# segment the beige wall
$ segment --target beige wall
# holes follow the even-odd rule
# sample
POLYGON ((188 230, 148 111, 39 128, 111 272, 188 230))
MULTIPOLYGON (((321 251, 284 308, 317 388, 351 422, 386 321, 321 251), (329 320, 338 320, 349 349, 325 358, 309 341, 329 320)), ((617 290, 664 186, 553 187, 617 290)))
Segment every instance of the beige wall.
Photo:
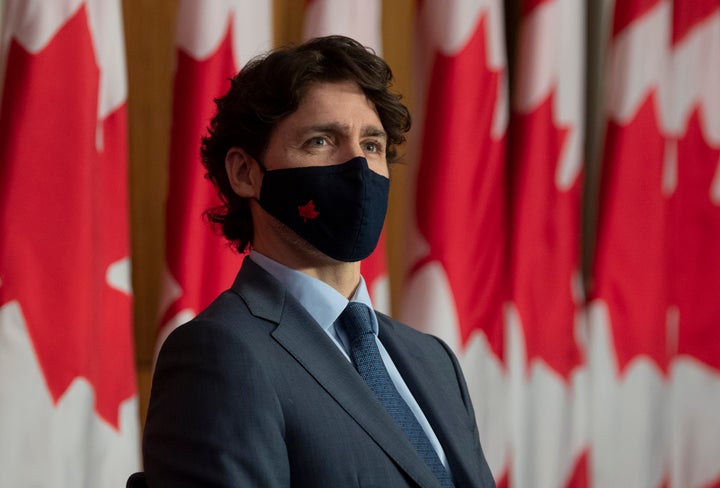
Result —
MULTIPOLYGON (((148 397, 156 331, 162 267, 164 262, 164 210, 168 179, 167 175, 174 54, 174 28, 177 0, 124 0, 123 5, 128 65, 129 91, 129 138, 133 273, 135 296, 134 328, 141 411, 144 422, 148 397)), ((395 0, 383 3, 384 56, 396 75, 396 87, 411 103, 410 83, 411 37, 414 0, 395 0)), ((406 168, 401 166, 394 169, 388 229, 388 240, 392 283, 397 285, 402 261, 401 234, 407 213, 405 208, 406 168)), ((300 41, 305 0, 275 0, 275 45, 300 41)), ((393 288, 393 300, 397 300, 398 290, 393 288)))

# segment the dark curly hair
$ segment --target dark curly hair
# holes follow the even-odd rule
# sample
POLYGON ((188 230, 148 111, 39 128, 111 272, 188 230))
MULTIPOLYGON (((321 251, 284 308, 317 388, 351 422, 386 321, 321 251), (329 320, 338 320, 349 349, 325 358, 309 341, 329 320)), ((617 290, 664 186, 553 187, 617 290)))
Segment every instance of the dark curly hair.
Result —
POLYGON ((253 226, 248 200, 235 194, 230 184, 225 167, 226 153, 233 147, 240 147, 257 160, 261 160, 267 147, 271 134, 280 121, 297 110, 301 100, 312 84, 322 82, 339 82, 350 81, 356 83, 374 105, 388 137, 387 162, 396 162, 398 145, 402 144, 411 124, 409 112, 401 102, 401 95, 390 92, 392 73, 386 62, 353 39, 341 36, 329 36, 313 39, 298 46, 287 46, 251 60, 231 81, 231 86, 227 94, 215 100, 217 111, 208 128, 208 135, 202 139, 201 155, 206 174, 217 190, 223 205, 209 209, 205 213, 212 224, 219 227, 223 234, 240 253, 246 251, 253 238, 253 226))

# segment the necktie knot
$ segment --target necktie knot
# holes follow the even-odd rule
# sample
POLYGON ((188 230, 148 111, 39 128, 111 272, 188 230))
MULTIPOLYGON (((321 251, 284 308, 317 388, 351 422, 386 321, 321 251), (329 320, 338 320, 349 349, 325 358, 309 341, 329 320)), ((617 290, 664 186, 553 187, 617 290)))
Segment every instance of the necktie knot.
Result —
POLYGON ((360 338, 369 334, 373 334, 371 311, 366 305, 358 302, 349 302, 339 317, 339 323, 343 328, 348 337, 349 342, 351 343, 360 338))

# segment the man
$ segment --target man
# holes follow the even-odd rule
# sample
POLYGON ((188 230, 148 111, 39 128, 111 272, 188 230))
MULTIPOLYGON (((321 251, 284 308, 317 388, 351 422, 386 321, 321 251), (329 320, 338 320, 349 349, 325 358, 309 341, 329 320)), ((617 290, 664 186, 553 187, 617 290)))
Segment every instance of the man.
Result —
POLYGON ((229 92, 217 101, 217 112, 203 141, 202 154, 208 177, 217 187, 224 205, 207 213, 239 251, 250 250, 233 285, 195 319, 175 330, 164 343, 157 361, 144 436, 143 455, 149 487, 314 487, 495 486, 480 445, 473 409, 459 365, 449 348, 436 338, 421 333, 374 311, 358 263, 374 250, 385 217, 389 187, 388 168, 411 123, 399 96, 388 92, 392 76, 385 62, 351 39, 335 36, 312 40, 300 46, 281 49, 252 61, 234 78, 229 92))

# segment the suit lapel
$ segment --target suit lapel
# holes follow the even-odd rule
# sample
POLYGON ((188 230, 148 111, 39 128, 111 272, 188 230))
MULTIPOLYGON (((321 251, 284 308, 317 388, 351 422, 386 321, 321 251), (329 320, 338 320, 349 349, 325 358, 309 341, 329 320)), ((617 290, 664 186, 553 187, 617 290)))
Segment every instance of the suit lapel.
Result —
POLYGON ((254 315, 279 324, 271 333, 272 336, 325 390, 420 487, 438 487, 438 481, 416 452, 408 440, 334 343, 300 304, 292 297, 286 294, 282 285, 251 260, 246 259, 233 287, 234 291, 240 295, 254 315))
POLYGON ((426 374, 417 368, 428 360, 427 356, 413 357, 406 344, 401 344, 399 338, 392 332, 394 325, 384 317, 378 316, 381 326, 381 334, 380 339, 424 413, 441 443, 448 459, 456 486, 482 486, 482 480, 477 477, 477 469, 471 469, 480 462, 475 457, 479 454, 468 447, 476 444, 472 437, 478 435, 461 402, 447 401, 457 397, 456 390, 450 389, 448 384, 426 374))

